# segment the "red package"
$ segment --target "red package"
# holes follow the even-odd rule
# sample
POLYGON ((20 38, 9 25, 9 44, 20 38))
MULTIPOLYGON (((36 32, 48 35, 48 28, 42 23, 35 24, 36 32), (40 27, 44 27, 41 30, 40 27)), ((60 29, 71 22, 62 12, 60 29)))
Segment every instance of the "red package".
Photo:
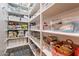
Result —
POLYGON ((75 51, 75 56, 79 56, 79 48, 76 48, 75 51))

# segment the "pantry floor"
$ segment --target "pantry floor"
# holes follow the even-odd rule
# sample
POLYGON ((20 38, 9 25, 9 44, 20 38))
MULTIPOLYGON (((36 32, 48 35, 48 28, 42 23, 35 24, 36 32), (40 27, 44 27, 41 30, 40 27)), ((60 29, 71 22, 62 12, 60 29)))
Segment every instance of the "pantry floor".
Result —
POLYGON ((29 46, 27 45, 28 46, 24 46, 12 49, 7 50, 7 56, 34 56, 29 46))

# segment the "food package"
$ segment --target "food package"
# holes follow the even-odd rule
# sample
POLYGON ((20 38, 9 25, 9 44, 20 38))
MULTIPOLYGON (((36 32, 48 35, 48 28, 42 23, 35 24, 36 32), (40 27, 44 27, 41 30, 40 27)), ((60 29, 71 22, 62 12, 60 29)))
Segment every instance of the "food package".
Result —
POLYGON ((9 37, 17 37, 17 32, 13 31, 9 31, 8 36, 9 37))
POLYGON ((79 47, 78 47, 76 48, 75 49, 75 54, 73 55, 78 56, 79 56, 79 47))
POLYGON ((8 37, 13 37, 13 33, 14 32, 10 31, 9 30, 8 37))
POLYGON ((73 44, 72 40, 68 39, 65 41, 63 41, 55 44, 53 48, 51 49, 52 53, 52 55, 59 56, 68 56, 73 55, 74 51, 73 44))
POLYGON ((59 23, 52 24, 51 29, 52 30, 60 30, 58 29, 62 26, 62 22, 57 22, 59 23))
POLYGON ((25 30, 27 30, 27 26, 29 25, 26 24, 21 24, 21 28, 25 30))
POLYGON ((16 24, 16 29, 21 29, 21 28, 20 24, 16 24))
POLYGON ((9 22, 8 25, 8 29, 16 29, 16 26, 14 22, 9 22))
POLYGON ((51 43, 49 42, 52 42, 57 41, 57 37, 55 36, 46 36, 48 37, 44 36, 43 38, 46 43, 49 44, 51 43))
POLYGON ((74 32, 74 24, 71 22, 66 22, 68 23, 63 23, 63 24, 59 29, 60 31, 67 32, 74 32))
POLYGON ((9 21, 20 21, 20 17, 12 16, 10 14, 9 19, 9 21))
POLYGON ((28 19, 26 18, 21 18, 21 21, 24 22, 28 22, 28 19))
POLYGON ((74 18, 76 19, 72 19, 72 21, 74 25, 74 32, 79 33, 79 18, 74 18))
POLYGON ((19 31, 18 36, 19 37, 24 37, 24 31, 19 31))
POLYGON ((79 33, 79 22, 74 22, 74 27, 75 25, 74 29, 74 32, 79 33))
POLYGON ((46 22, 44 22, 43 25, 43 29, 45 30, 49 30, 50 29, 50 25, 46 22))

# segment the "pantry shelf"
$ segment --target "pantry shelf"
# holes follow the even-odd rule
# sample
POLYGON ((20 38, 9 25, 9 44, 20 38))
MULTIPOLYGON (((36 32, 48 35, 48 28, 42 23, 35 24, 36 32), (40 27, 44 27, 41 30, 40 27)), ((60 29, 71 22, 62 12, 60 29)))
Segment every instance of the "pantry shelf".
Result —
POLYGON ((46 30, 42 30, 42 32, 44 32, 54 34, 64 35, 71 36, 79 37, 79 33, 70 33, 57 31, 46 30))
POLYGON ((40 32, 40 30, 36 29, 30 29, 30 31, 36 31, 40 32))
POLYGON ((11 3, 8 3, 8 5, 10 5, 14 7, 20 7, 25 10, 29 9, 26 7, 28 4, 27 5, 19 4, 11 3))
POLYGON ((28 21, 16 21, 8 20, 8 22, 12 22, 21 23, 28 23, 28 21))
MULTIPOLYGON (((22 46, 25 46, 28 45, 28 36, 27 36, 27 33, 28 33, 28 7, 27 6, 25 6, 26 4, 14 4, 14 3, 9 3, 9 4, 7 4, 7 10, 6 10, 6 13, 7 13, 7 19, 6 22, 7 22, 6 30, 5 30, 7 35, 5 42, 6 41, 6 51, 9 49, 17 48, 22 46), (25 8, 26 7, 26 8, 25 8)), ((28 5, 28 4, 27 4, 28 5)), ((7 52, 6 52, 7 53, 7 52)))
POLYGON ((23 43, 23 44, 14 45, 10 46, 7 47, 6 50, 18 47, 27 45, 27 43, 23 43))
POLYGON ((27 29, 8 29, 8 31, 16 31, 14 30, 23 31, 27 31, 27 29))
POLYGON ((20 39, 24 39, 29 37, 27 36, 25 37, 19 37, 7 38, 7 40, 11 40, 20 39))
POLYGON ((26 13, 22 13, 11 11, 8 10, 8 12, 7 10, 8 14, 16 15, 20 16, 29 15, 26 13))
MULTIPOLYGON (((75 42, 78 43, 79 41, 78 42, 79 34, 79 15, 78 17, 79 13, 79 4, 77 3, 72 4, 74 3, 69 4, 71 3, 64 4, 66 3, 35 3, 37 4, 33 3, 31 4, 29 3, 27 7, 29 8, 26 11, 22 9, 22 10, 19 9, 21 8, 15 8, 19 6, 17 5, 12 4, 14 5, 12 6, 16 6, 12 8, 10 5, 9 8, 11 9, 7 10, 7 21, 6 19, 7 25, 8 25, 6 30, 7 38, 6 37, 7 45, 6 50, 9 49, 10 49, 22 46, 29 45, 29 46, 31 50, 35 56, 45 56, 43 55, 49 56, 53 56, 53 49, 56 47, 58 47, 60 50, 62 46, 63 47, 65 47, 64 42, 67 40, 69 40, 73 42, 75 46, 75 42), (61 47, 60 47, 60 43, 62 43, 61 46, 61 47), (10 10, 14 10, 15 11, 10 11, 10 10), (21 11, 22 12, 19 12, 17 11, 21 11), (29 12, 26 12, 27 11, 29 12), (59 47, 58 46, 59 44, 59 47)), ((67 47, 66 48, 69 50, 68 53, 73 53, 73 48, 71 50, 70 47, 73 47, 69 44, 65 46, 67 47)), ((62 50, 59 51, 63 52, 62 50)), ((65 53, 67 51, 66 49, 65 53)), ((64 48, 63 49, 64 51, 64 48)))
POLYGON ((36 3, 37 4, 33 4, 33 6, 29 12, 30 12, 29 15, 34 15, 36 11, 40 9, 40 4, 36 3))
POLYGON ((40 41, 38 41, 35 37, 31 36, 27 37, 32 40, 37 46, 38 48, 42 48, 40 46, 40 41))
MULTIPOLYGON (((46 8, 42 8, 40 13, 44 13, 46 11, 56 3, 53 3, 51 4, 47 7, 46 8)), ((41 7, 42 7, 42 6, 41 5, 41 7)))
POLYGON ((33 20, 39 19, 40 15, 40 13, 37 13, 36 15, 31 18, 30 19, 28 22, 35 21, 33 20))
POLYGON ((66 4, 62 3, 63 4, 58 3, 56 4, 55 4, 50 7, 45 11, 42 13, 45 17, 43 18, 47 19, 45 18, 50 18, 59 14, 66 11, 71 10, 75 8, 79 7, 79 4, 72 4, 74 3, 68 4, 70 3, 66 4), (53 10, 53 11, 52 12, 52 10, 53 10))
POLYGON ((32 51, 35 56, 37 56, 37 53, 36 55, 35 51, 32 50, 33 47, 30 45, 29 45, 32 51))
MULTIPOLYGON (((63 4, 60 3, 46 4, 42 3, 44 4, 40 4, 40 13, 35 14, 37 15, 33 14, 32 13, 32 17, 28 19, 31 19, 29 21, 30 27, 28 31, 31 33, 35 32, 39 32, 39 36, 35 36, 38 37, 40 37, 40 41, 38 42, 40 42, 39 44, 35 37, 31 36, 33 35, 29 36, 30 41, 31 39, 35 45, 39 48, 40 48, 40 52, 41 51, 47 56, 53 56, 51 50, 50 43, 47 41, 51 41, 49 40, 54 39, 50 37, 51 38, 47 37, 48 38, 44 37, 44 35, 49 36, 51 35, 53 37, 52 33, 53 34, 56 34, 57 36, 55 38, 57 37, 59 39, 64 40, 62 39, 65 35, 65 37, 68 36, 70 40, 71 39, 73 41, 72 37, 77 38, 79 37, 79 33, 73 32, 65 32, 62 30, 58 30, 60 31, 56 30, 60 28, 58 28, 54 25, 61 23, 63 23, 62 26, 64 26, 64 21, 62 20, 66 18, 64 17, 71 17, 69 16, 76 15, 75 11, 78 11, 79 9, 76 8, 79 8, 79 4, 75 4, 71 3, 72 4, 68 3, 67 4, 61 3, 63 4), (46 46, 43 41, 43 37, 47 40, 46 43, 50 45, 48 46, 49 45, 46 46), (71 15, 72 14, 67 15, 67 13, 71 13, 73 14, 71 15), (61 14, 64 14, 62 17, 61 14), (73 13, 71 12, 75 12, 73 13), (39 31, 38 29, 39 27, 39 31), (52 30, 49 30, 50 29, 52 30), (59 37, 60 36, 62 37, 59 37)), ((30 13, 29 15, 31 15, 30 13)), ((70 29, 69 27, 68 29, 70 29)), ((77 27, 76 29, 78 29, 77 27)), ((38 10, 39 12, 39 9, 38 10)))
POLYGON ((46 49, 44 49, 43 52, 48 56, 52 56, 52 55, 51 51, 49 51, 46 49))

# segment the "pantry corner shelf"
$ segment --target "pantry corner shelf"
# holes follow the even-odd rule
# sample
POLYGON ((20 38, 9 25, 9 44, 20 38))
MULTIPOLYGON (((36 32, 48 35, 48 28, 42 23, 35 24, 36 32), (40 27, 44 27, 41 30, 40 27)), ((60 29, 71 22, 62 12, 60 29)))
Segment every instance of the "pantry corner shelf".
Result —
MULTIPOLYGON (((32 3, 34 5, 30 6, 32 4, 29 4, 30 8, 28 8, 28 13, 26 12, 27 13, 16 12, 7 10, 8 16, 10 17, 6 17, 9 19, 5 22, 7 22, 9 27, 7 27, 6 32, 9 34, 6 40, 8 44, 7 43, 7 48, 6 50, 22 46, 29 45, 29 46, 31 50, 35 56, 43 56, 43 54, 47 56, 53 56, 53 54, 51 50, 53 49, 50 43, 53 41, 53 45, 54 43, 54 37, 56 40, 55 44, 59 42, 59 41, 63 41, 69 38, 70 39, 71 39, 74 43, 78 41, 75 40, 75 42, 74 39, 78 39, 79 37, 79 33, 76 33, 75 30, 76 31, 79 29, 75 27, 79 27, 79 26, 74 25, 75 31, 74 29, 74 32, 66 32, 65 29, 65 28, 69 28, 67 29, 70 30, 72 29, 65 26, 63 26, 67 24, 63 24, 66 22, 62 21, 66 19, 67 17, 68 20, 67 21, 72 19, 68 19, 70 17, 77 16, 79 14, 79 6, 78 2, 77 4, 70 3, 72 4, 68 3, 67 4, 63 3, 53 3, 47 4, 49 3, 44 4, 43 2, 43 4, 39 3, 34 4, 32 3), (11 15, 15 16, 14 17, 14 18, 10 18, 12 17, 11 15), (58 26, 61 22, 62 25, 60 26, 58 26), (35 52, 35 48, 37 52, 38 50, 38 52, 39 53, 35 52), (15 37, 17 36, 23 36, 21 37, 15 37), (59 30, 54 30, 56 29, 61 29, 59 30), (58 25, 56 26, 58 27, 54 26, 54 25, 58 25), (14 35, 14 37, 12 36, 11 35, 14 35), (13 42, 8 42, 11 41, 13 42), (24 27, 23 25, 24 23, 24 27), (77 13, 78 11, 78 14, 77 13), (14 20, 15 19, 15 22, 14 20), (12 23, 9 23, 10 22, 12 23), (24 35, 21 35, 22 34, 24 35)), ((70 26, 72 27, 71 24, 70 26)))
POLYGON ((28 35, 27 37, 28 29, 28 10, 26 6, 12 3, 7 3, 7 9, 4 11, 6 11, 6 15, 7 17, 5 18, 8 18, 4 21, 8 23, 5 25, 7 25, 5 30, 6 34, 6 41, 5 39, 6 43, 6 48, 4 53, 8 53, 6 52, 10 49, 15 49, 19 47, 22 47, 23 45, 23 47, 28 45, 28 35), (23 9, 20 9, 21 8, 23 9), (25 10, 25 8, 26 8, 26 9, 25 10))

